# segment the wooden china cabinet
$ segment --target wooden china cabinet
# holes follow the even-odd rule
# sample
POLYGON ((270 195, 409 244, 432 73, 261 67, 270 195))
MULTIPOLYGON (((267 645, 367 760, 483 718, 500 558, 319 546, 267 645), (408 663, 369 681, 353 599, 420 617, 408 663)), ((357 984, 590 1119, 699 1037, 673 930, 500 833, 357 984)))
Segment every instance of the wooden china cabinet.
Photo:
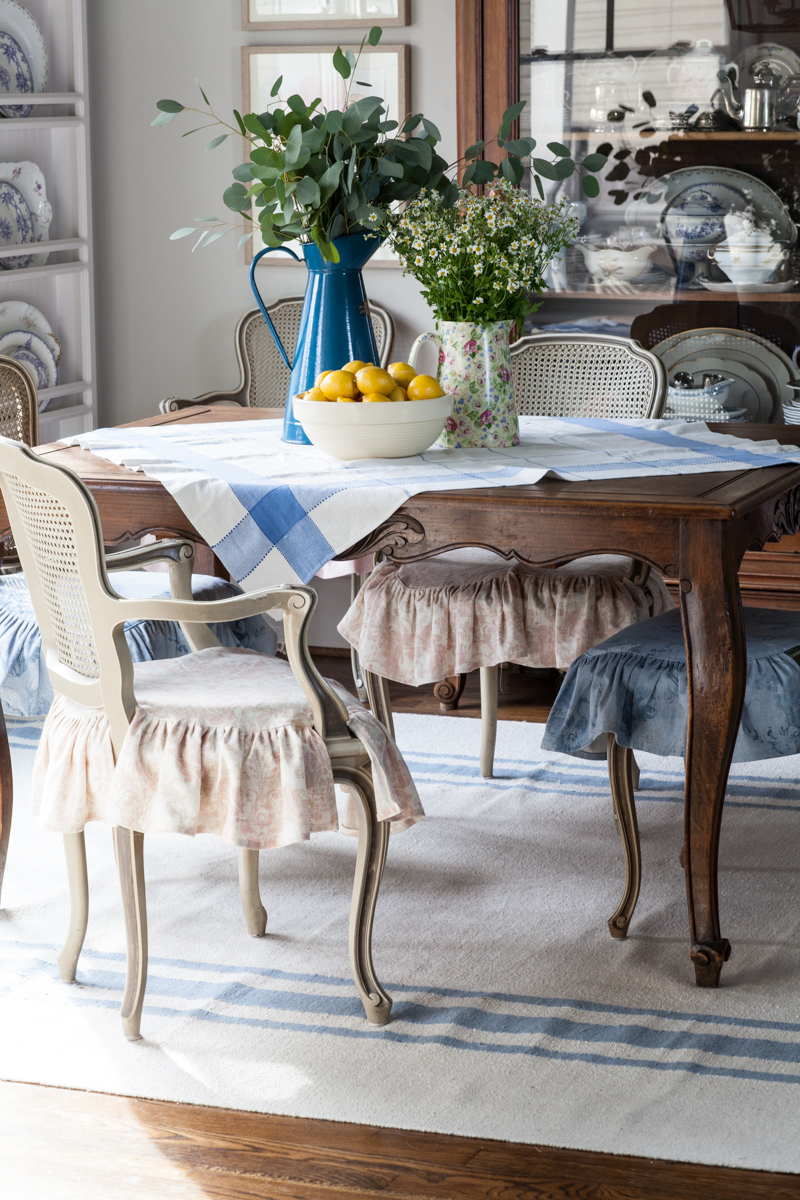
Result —
MULTIPOLYGON (((578 177, 552 184, 548 199, 564 196, 580 205, 581 235, 591 239, 652 236, 660 241, 641 277, 630 281, 600 281, 590 274, 583 253, 573 247, 555 267, 542 304, 526 325, 528 330, 577 322, 635 338, 650 348, 668 335, 695 328, 738 329, 758 335, 791 357, 800 340, 800 283, 800 253, 789 237, 784 244, 786 262, 776 277, 786 286, 743 291, 719 290, 725 277, 705 262, 695 267, 665 233, 670 178, 702 184, 724 200, 726 186, 747 177, 760 182, 743 193, 755 201, 757 224, 786 239, 786 214, 800 226, 800 4, 793 0, 457 0, 458 123, 459 153, 480 139, 489 143, 497 133, 503 111, 518 100, 528 101, 513 136, 534 135, 542 148, 551 141, 565 145, 577 161, 596 150, 608 155, 597 199, 583 196, 578 177), (767 126, 743 129, 744 91, 766 84, 771 92, 767 126), (730 79, 728 103, 718 94, 721 73, 730 79)), ((800 535, 786 538, 767 551, 746 554, 740 573, 743 603, 800 610, 800 535)), ((749 418, 784 423, 780 399, 775 402, 749 413, 749 418)))

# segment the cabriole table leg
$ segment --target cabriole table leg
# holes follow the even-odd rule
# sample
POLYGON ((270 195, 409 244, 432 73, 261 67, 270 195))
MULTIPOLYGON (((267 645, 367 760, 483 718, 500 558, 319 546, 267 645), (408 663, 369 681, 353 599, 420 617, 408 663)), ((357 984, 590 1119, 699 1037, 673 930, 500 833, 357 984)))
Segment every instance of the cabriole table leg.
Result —
POLYGON ((680 599, 687 658, 689 701, 686 756, 684 855, 692 954, 697 986, 717 987, 723 963, 730 957, 731 946, 720 933, 717 880, 719 839, 724 796, 744 698, 746 674, 746 644, 737 575, 738 560, 732 549, 731 522, 684 522, 681 539, 680 599))

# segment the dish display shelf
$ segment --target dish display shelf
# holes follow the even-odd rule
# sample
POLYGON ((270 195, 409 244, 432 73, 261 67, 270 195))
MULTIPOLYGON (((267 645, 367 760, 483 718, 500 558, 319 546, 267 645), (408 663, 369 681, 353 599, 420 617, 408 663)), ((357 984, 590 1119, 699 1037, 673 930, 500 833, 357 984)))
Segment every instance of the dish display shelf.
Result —
MULTIPOLYGON (((40 414, 40 441, 45 442, 93 428, 96 420, 93 260, 87 76, 86 0, 24 0, 24 7, 33 15, 44 37, 49 61, 45 92, 2 95, 3 104, 19 101, 34 106, 29 116, 0 117, 0 162, 36 162, 45 180, 47 196, 53 210, 45 264, 13 269, 0 269, 0 304, 16 299, 35 306, 49 322, 62 347, 57 387, 39 388, 40 403, 47 406, 40 414)), ((20 246, 0 248, 0 259, 20 256, 20 246)))
MULTIPOLYGON (((582 235, 597 245, 651 238, 656 245, 643 272, 630 278, 602 277, 596 260, 577 248, 566 252, 553 269, 541 308, 533 315, 533 327, 593 319, 616 325, 620 333, 658 306, 690 305, 698 325, 738 327, 737 313, 744 305, 781 325, 785 351, 800 342, 800 263, 794 226, 800 221, 800 133, 797 127, 797 100, 800 95, 800 6, 775 6, 755 0, 676 0, 668 5, 656 0, 521 0, 518 6, 520 46, 518 86, 520 99, 528 101, 520 122, 520 135, 534 135, 542 148, 551 141, 565 144, 577 162, 597 150, 608 155, 608 165, 599 173, 600 195, 587 199, 576 176, 551 186, 547 199, 564 196, 578 204, 582 235), (786 253, 781 268, 761 286, 736 287, 709 261, 687 270, 686 241, 669 240, 675 189, 669 191, 669 180, 677 171, 684 184, 700 182, 725 208, 724 185, 736 185, 755 206, 758 227, 783 230, 786 253), (747 88, 759 87, 758 64, 765 59, 780 77, 770 100, 775 103, 767 128, 747 129, 735 111, 747 88), (727 105, 720 93, 720 72, 736 79, 727 105), (758 195, 750 196, 746 177, 758 182, 758 195)), ((699 220, 699 212, 688 210, 690 220, 699 220)))

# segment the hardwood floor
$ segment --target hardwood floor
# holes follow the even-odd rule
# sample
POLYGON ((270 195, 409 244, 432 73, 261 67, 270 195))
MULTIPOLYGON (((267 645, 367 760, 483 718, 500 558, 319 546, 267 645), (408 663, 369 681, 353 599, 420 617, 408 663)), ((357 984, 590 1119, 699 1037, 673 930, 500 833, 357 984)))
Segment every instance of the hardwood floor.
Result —
POLYGON ((798 1200, 800 1177, 672 1163, 489 1141, 140 1100, 13 1083, 0 1083, 0 1193, 5 1200, 236 1200, 259 1197, 281 1200, 518 1200, 742 1200, 798 1200))
MULTIPOLYGON (((133 1099, 0 1081, 0 1200, 247 1200, 256 1196, 275 1200, 597 1200, 800 1200, 800 1176, 708 1167, 594 1153, 133 1099)), ((553 673, 504 671, 499 713, 502 719, 544 721, 558 683, 553 673)), ((392 684, 392 703, 397 712, 439 713, 431 688, 414 689, 392 684)), ((314 656, 322 673, 352 687, 349 658, 314 656)), ((479 716, 478 673, 469 678, 457 712, 441 719, 479 716)))

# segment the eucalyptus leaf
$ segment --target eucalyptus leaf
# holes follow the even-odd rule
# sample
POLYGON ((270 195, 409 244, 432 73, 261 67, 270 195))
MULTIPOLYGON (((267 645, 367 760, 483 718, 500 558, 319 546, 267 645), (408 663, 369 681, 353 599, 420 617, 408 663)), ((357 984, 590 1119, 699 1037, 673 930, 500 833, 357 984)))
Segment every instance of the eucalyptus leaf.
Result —
POLYGON ((466 149, 464 157, 469 160, 479 157, 483 150, 485 145, 484 141, 480 140, 466 149))
POLYGON ((195 221, 199 223, 211 223, 218 222, 219 218, 215 216, 208 216, 204 217, 195 218, 195 221))
POLYGON ((283 82, 283 77, 282 75, 277 78, 270 91, 270 96, 274 98, 278 95, 283 82))
POLYGON ((351 66, 342 52, 340 47, 337 47, 333 55, 333 65, 338 74, 344 79, 348 79, 351 73, 351 66))
POLYGON ((539 175, 551 181, 557 181, 559 177, 554 165, 547 161, 539 158, 534 158, 532 161, 533 170, 539 175))
POLYGON ((283 215, 284 221, 288 223, 292 221, 295 211, 293 201, 291 197, 287 197, 286 201, 283 207, 283 215))
POLYGON ((196 81, 201 95, 206 105, 210 107, 210 102, 205 92, 202 87, 196 79, 196 81))
POLYGON ((530 153, 533 148, 530 144, 530 140, 526 138, 511 140, 504 142, 504 148, 506 153, 520 156, 524 156, 530 153))
POLYGON ((318 180, 320 188, 334 187, 338 186, 339 181, 344 165, 344 161, 339 161, 332 164, 318 180))
POLYGON ((398 128, 398 122, 394 120, 388 120, 379 123, 378 128, 381 133, 386 133, 398 128))
POLYGON ((372 48, 378 45, 381 39, 382 31, 381 27, 376 25, 370 28, 367 38, 368 43, 372 48))
POLYGON ((362 117, 357 107, 353 105, 345 111, 343 119, 343 130, 344 134, 350 137, 361 129, 362 123, 362 117))
POLYGON ((237 246, 237 250, 242 248, 253 236, 254 231, 250 231, 243 234, 239 239, 237 246))
POLYGON ((404 124, 401 132, 405 134, 410 134, 418 127, 422 120, 422 114, 414 114, 409 117, 404 124))
POLYGON ((538 175, 534 174, 533 179, 538 193, 541 200, 544 201, 544 192, 541 180, 538 175))
POLYGON ((303 145, 302 140, 302 130, 299 125, 295 125, 292 129, 286 141, 284 152, 284 161, 287 169, 297 162, 303 145))
POLYGON ((151 127, 157 127, 169 124, 178 114, 174 113, 160 112, 151 123, 151 127))
POLYGON ((240 183, 236 182, 226 189, 223 195, 223 200, 227 207, 238 212, 243 212, 250 208, 251 201, 246 188, 240 183))
POLYGON ((334 134, 342 131, 343 115, 339 110, 329 110, 325 117, 323 128, 334 134))
POLYGON ((167 113, 176 114, 184 111, 185 106, 174 100, 165 99, 157 101, 156 106, 160 111, 167 113))
POLYGON ((591 198, 596 198, 599 194, 600 189, 598 180, 592 176, 587 176, 582 178, 582 187, 585 194, 591 198))
POLYGON ((190 227, 184 227, 174 232, 170 235, 170 240, 176 240, 184 237, 197 231, 195 225, 190 227))
POLYGON ((549 150, 555 155, 559 157, 571 157, 571 153, 569 149, 561 143, 555 142, 547 143, 547 149, 549 150))
POLYGON ((193 252, 201 245, 208 235, 209 231, 204 229, 191 251, 193 252))
POLYGON ((602 170, 608 160, 605 154, 593 153, 586 156, 582 161, 581 165, 588 171, 595 172, 602 170))
POLYGON ((237 181, 243 183, 249 183, 253 177, 250 163, 245 163, 234 168, 232 172, 233 178, 237 181))
POLYGON ((356 63, 356 58, 354 52, 349 48, 344 51, 344 55, 352 71, 355 67, 356 63))
POLYGON ((359 81, 357 80, 355 81, 358 86, 366 87, 370 87, 373 86, 369 83, 365 81, 359 81))
POLYGON ((512 105, 503 113, 502 120, 502 125, 509 125, 520 116, 525 107, 526 101, 521 101, 512 105))
POLYGON ((213 242, 225 236, 232 231, 232 227, 230 228, 225 228, 214 231, 210 235, 206 240, 204 244, 206 246, 210 245, 213 242))
POLYGON ((190 136, 192 134, 215 126, 217 122, 213 122, 201 127, 197 127, 182 134, 181 136, 184 137, 190 136))
POLYGON ((244 124, 242 116, 238 110, 234 109, 234 116, 237 122, 240 131, 243 136, 246 136, 246 128, 244 124))
POLYGON ((217 136, 209 142, 205 148, 206 151, 210 151, 218 146, 227 139, 229 135, 226 133, 217 136))
POLYGON ((441 141, 441 134, 437 126, 427 118, 423 117, 422 122, 423 127, 428 135, 434 138, 436 142, 441 141))
POLYGON ((380 174, 387 177, 398 178, 402 178, 404 173, 403 167, 397 163, 392 162, 385 157, 378 160, 377 165, 377 169, 380 174))
POLYGON ((554 168, 557 174, 559 179, 565 179, 570 177, 575 171, 575 162, 570 158, 563 158, 554 164, 554 168))
POLYGON ((286 102, 289 109, 299 115, 304 116, 307 114, 307 107, 301 96, 297 94, 293 94, 286 102))
POLYGON ((318 206, 320 202, 320 190, 316 181, 308 177, 305 177, 297 183, 296 190, 296 194, 299 201, 303 204, 307 206, 311 205, 318 206))
POLYGON ((269 140, 269 133, 259 117, 252 113, 245 115, 242 120, 246 130, 255 136, 265 141, 269 140))

